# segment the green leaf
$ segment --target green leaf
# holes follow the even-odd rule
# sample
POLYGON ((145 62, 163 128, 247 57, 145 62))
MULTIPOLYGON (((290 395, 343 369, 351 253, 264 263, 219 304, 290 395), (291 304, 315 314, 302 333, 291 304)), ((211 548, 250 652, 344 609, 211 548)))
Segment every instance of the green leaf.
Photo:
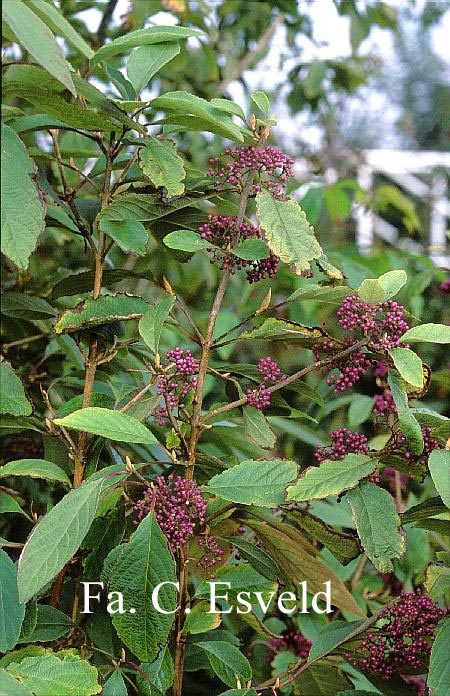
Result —
POLYGON ((314 343, 328 335, 322 328, 307 326, 295 322, 274 318, 268 318, 259 326, 244 332, 239 336, 239 340, 290 340, 295 341, 306 347, 313 345, 314 343))
MULTIPOLYGON (((56 299, 60 297, 71 295, 77 295, 91 292, 94 284, 94 271, 85 271, 70 275, 64 278, 55 285, 52 292, 52 298, 56 299)), ((153 276, 149 271, 143 273, 139 273, 125 269, 117 268, 119 269, 105 269, 102 280, 103 286, 108 286, 129 278, 144 279, 151 280, 153 276)))
POLYGON ((3 668, 0 668, 0 693, 4 696, 33 696, 33 693, 29 689, 24 686, 3 668))
POLYGON ((45 460, 37 459, 22 459, 8 462, 5 466, 0 467, 0 478, 7 476, 29 476, 33 478, 41 478, 70 484, 67 474, 57 465, 45 460))
POLYGON ((407 275, 405 271, 401 270, 396 270, 385 273, 377 279, 367 279, 362 282, 358 290, 358 295, 364 302, 368 302, 374 304, 384 301, 396 295, 405 284, 407 280, 407 275))
POLYGON ((410 329, 403 334, 400 339, 401 341, 406 343, 417 342, 429 342, 442 344, 446 344, 450 343, 450 326, 439 324, 427 323, 410 329))
POLYGON ((30 599, 47 583, 53 579, 76 552, 90 527, 95 514, 102 486, 104 481, 100 478, 85 483, 78 488, 71 491, 44 516, 29 536, 20 556, 18 570, 18 579, 19 597, 21 602, 26 602, 30 599))
POLYGON ((86 58, 91 59, 94 54, 94 52, 84 40, 52 3, 44 0, 27 0, 33 10, 47 25, 51 30, 65 38, 72 46, 80 51, 86 58))
POLYGON ((324 656, 333 652, 335 648, 339 646, 343 643, 352 638, 356 630, 364 624, 364 621, 348 622, 336 620, 322 628, 314 641, 308 657, 308 663, 317 660, 324 656))
POLYGON ((275 561, 263 551, 253 544, 239 537, 217 537, 236 547, 239 551, 242 558, 248 561, 257 572, 270 580, 277 580, 280 575, 280 571, 275 561))
POLYGON ((2 212, 1 233, 1 251, 14 263, 21 269, 26 269, 28 265, 28 260, 36 246, 37 240, 45 225, 45 205, 40 196, 34 180, 35 168, 33 161, 27 154, 25 146, 16 133, 8 126, 2 123, 1 130, 2 147, 1 152, 1 208, 2 212))
POLYGON ((445 505, 450 509, 450 450, 433 450, 429 456, 428 465, 430 473, 437 491, 441 497, 445 505))
POLYGON ((31 522, 31 519, 23 509, 20 506, 14 497, 0 491, 0 514, 7 513, 14 513, 21 514, 28 518, 31 522))
POLYGON ((61 120, 70 127, 81 130, 110 132, 117 129, 115 125, 94 111, 82 107, 77 104, 68 102, 58 94, 42 86, 36 86, 15 81, 11 81, 8 85, 8 89, 15 95, 24 99, 31 103, 41 111, 61 120))
POLYGON ((227 99, 221 98, 214 98, 210 100, 211 106, 221 111, 235 115, 242 119, 245 123, 245 115, 242 109, 239 105, 232 101, 227 99))
POLYGON ((102 220, 100 224, 100 229, 105 232, 114 240, 115 240, 123 251, 132 251, 142 256, 146 254, 146 245, 148 241, 148 234, 143 224, 138 221, 131 219, 126 219, 119 222, 115 222, 107 220, 102 220))
POLYGON ((196 30, 178 26, 153 26, 148 28, 129 32, 107 44, 101 47, 95 54, 91 61, 92 66, 93 65, 110 57, 119 53, 124 53, 133 48, 156 44, 169 43, 182 39, 194 36, 203 37, 203 32, 196 30))
POLYGON ((45 23, 22 0, 4 0, 3 7, 3 15, 6 22, 13 31, 19 42, 36 61, 60 82, 76 97, 76 92, 67 62, 55 38, 45 23))
POLYGON ((115 669, 104 685, 102 693, 102 696, 128 696, 128 691, 124 680, 119 670, 115 669))
POLYGON ((31 643, 36 642, 50 642, 56 640, 64 635, 75 626, 71 618, 59 610, 51 606, 45 605, 37 605, 37 617, 36 624, 33 631, 25 640, 21 640, 21 642, 31 643))
MULTIPOLYGON (((277 589, 277 583, 264 577, 251 566, 247 563, 241 563, 237 565, 230 565, 221 567, 217 572, 215 576, 216 582, 229 583, 229 587, 225 590, 229 600, 235 601, 240 591, 257 592, 261 592, 263 598, 266 600, 270 599, 271 593, 275 593, 277 589)), ((211 596, 211 587, 208 579, 201 582, 196 591, 195 598, 210 600, 211 596)), ((217 597, 217 604, 224 601, 217 597)), ((226 594, 218 591, 216 595, 226 594)), ((257 604, 256 598, 253 604, 257 604)))
POLYGON ((314 557, 307 549, 303 533, 289 525, 277 526, 273 523, 253 519, 245 518, 244 523, 254 531, 262 542, 267 552, 277 564, 285 577, 296 583, 307 581, 308 592, 313 593, 323 591, 325 582, 330 581, 332 589, 331 603, 344 611, 359 617, 363 615, 362 611, 344 584, 334 572, 322 562, 314 557))
POLYGON ((1 313, 7 316, 13 317, 17 319, 24 319, 33 320, 55 318, 56 312, 45 300, 18 292, 4 292, 2 298, 1 313))
POLYGON ((391 348, 388 352, 393 361, 396 368, 404 380, 410 384, 421 389, 423 385, 423 366, 420 357, 414 352, 406 348, 391 348))
POLYGON ((302 301, 307 300, 316 300, 322 303, 340 304, 342 299, 353 292, 351 289, 345 286, 336 286, 328 285, 321 286, 314 283, 298 289, 288 297, 286 301, 289 302, 296 300, 302 301))
POLYGON ((297 477, 297 467, 296 462, 280 460, 247 460, 213 477, 205 489, 209 492, 230 501, 250 505, 254 504, 265 507, 276 507, 285 502, 286 485, 297 477))
POLYGON ((172 296, 170 296, 148 310, 139 321, 139 332, 142 338, 145 342, 155 354, 159 352, 159 344, 163 326, 168 317, 176 298, 172 296))
POLYGON ((244 416, 244 426, 246 434, 258 445, 266 449, 272 449, 276 442, 276 437, 271 429, 267 420, 261 410, 248 406, 244 406, 243 410, 244 416))
POLYGON ((400 519, 396 509, 394 500, 389 492, 370 482, 364 482, 345 494, 352 509, 352 513, 359 537, 367 555, 380 573, 391 572, 393 568, 392 559, 401 557, 405 550, 405 539, 399 530, 400 524, 400 519))
POLYGON ((175 213, 181 209, 199 205, 199 199, 189 196, 184 196, 174 201, 162 203, 159 194, 144 194, 126 193, 115 196, 112 202, 101 211, 98 216, 98 221, 105 219, 116 221, 120 221, 126 218, 136 219, 142 222, 148 222, 153 223, 160 219, 175 213))
MULTIPOLYGON (((65 402, 57 408, 56 415, 58 418, 62 418, 77 410, 81 409, 83 406, 84 394, 79 394, 65 402)), ((92 392, 88 406, 104 407, 107 408, 113 408, 115 402, 113 397, 102 393, 92 392)), ((129 412, 128 415, 132 415, 129 412)))
POLYGON ((55 419, 53 422, 57 425, 61 425, 70 429, 92 433, 116 441, 149 444, 153 444, 158 442, 152 432, 137 420, 123 413, 109 409, 94 407, 87 407, 74 412, 63 418, 55 419))
POLYGON ((305 501, 324 498, 331 495, 336 495, 357 485, 360 480, 373 472, 377 465, 377 461, 361 454, 348 454, 340 461, 326 460, 319 465, 307 468, 297 483, 287 489, 287 500, 305 501))
POLYGON ((189 230, 178 230, 170 233, 164 237, 164 243, 168 248, 189 252, 194 252, 213 247, 215 246, 203 238, 196 232, 189 230))
POLYGON ((179 196, 184 193, 184 180, 186 177, 183 160, 177 152, 175 144, 172 140, 162 139, 148 136, 145 140, 144 147, 140 148, 139 153, 139 164, 145 176, 149 178, 156 188, 164 187, 169 198, 179 196))
POLYGON ((13 648, 18 641, 25 612, 25 607, 19 601, 17 586, 17 572, 15 564, 4 551, 0 548, 0 605, 3 609, 0 613, 0 652, 4 653, 13 648))
POLYGON ((239 127, 227 116, 223 112, 216 109, 206 100, 184 91, 168 92, 152 101, 152 105, 154 109, 174 114, 162 121, 166 123, 174 123, 186 127, 190 130, 205 130, 241 142, 243 141, 243 136, 239 127))
POLYGON ((29 416, 32 412, 32 408, 31 404, 25 395, 25 391, 22 383, 20 379, 15 373, 9 363, 5 361, 0 361, 0 413, 5 414, 10 414, 16 416, 29 416))
POLYGON ((194 635, 206 632, 217 628, 221 622, 221 615, 217 612, 211 613, 209 612, 210 606, 208 602, 200 602, 194 606, 187 615, 185 621, 183 628, 183 635, 191 634, 194 635))
MULTIPOLYGON (((152 661, 157 655, 161 646, 166 643, 176 614, 169 615, 158 612, 152 603, 152 593, 155 586, 163 582, 176 583, 175 565, 166 540, 155 519, 154 513, 149 513, 139 525, 113 567, 109 583, 109 592, 122 592, 126 613, 122 614, 116 613, 112 614, 112 620, 119 636, 128 648, 142 661, 152 661), (135 613, 130 613, 131 608, 135 608, 135 613)), ((159 594, 160 606, 168 612, 176 608, 176 591, 174 585, 164 585, 159 594)))
POLYGON ((140 297, 126 293, 116 293, 118 294, 101 296, 96 299, 87 299, 80 303, 76 307, 63 311, 59 316, 53 327, 56 334, 73 332, 107 323, 123 320, 138 319, 148 310, 149 304, 140 297))
POLYGON ((358 556, 361 552, 360 546, 356 538, 352 535, 340 532, 329 526, 319 518, 304 510, 291 510, 288 514, 289 518, 293 520, 312 537, 328 548, 333 554, 342 564, 346 564, 358 556))
POLYGON ((296 696, 335 696, 340 691, 350 689, 352 684, 347 676, 335 666, 325 662, 311 665, 301 676, 296 683, 296 696))
POLYGON ((212 669, 222 682, 231 687, 236 686, 237 678, 241 683, 245 683, 251 679, 252 675, 251 667, 248 661, 235 646, 223 641, 204 641, 195 644, 206 653, 209 662, 212 669))
POLYGON ((251 94, 251 100, 260 110, 265 116, 269 116, 270 104, 267 94, 261 91, 258 91, 251 94))
POLYGON ((424 446, 421 428, 419 424, 408 406, 408 398, 405 391, 398 374, 395 371, 389 370, 388 380, 394 401, 396 405, 400 429, 413 453, 417 454, 421 454, 424 446))
POLYGON ((295 273, 299 274, 310 268, 310 261, 320 258, 322 251, 321 247, 314 235, 314 230, 307 220, 304 212, 298 204, 293 200, 284 201, 273 198, 271 194, 266 191, 261 191, 256 197, 258 222, 265 232, 265 238, 272 252, 285 262, 291 264, 295 273))
POLYGON ((231 249, 230 252, 239 258, 246 260, 254 260, 265 259, 269 257, 269 249, 263 240, 255 239, 245 239, 237 249, 231 249))
POLYGON ((258 692, 253 688, 244 688, 242 689, 231 689, 221 693, 219 696, 258 696, 258 692))
POLYGON ((61 660, 53 654, 49 653, 41 656, 27 658, 18 663, 11 663, 6 670, 21 681, 22 685, 30 689, 35 696, 79 696, 92 696, 101 692, 101 687, 98 681, 98 676, 96 668, 92 666, 85 660, 80 659, 74 655, 67 655, 61 660))
POLYGON ((146 673, 148 680, 143 678, 139 671, 136 678, 138 686, 141 690, 141 696, 159 696, 160 693, 165 693, 172 684, 174 677, 174 669, 173 660, 168 646, 164 646, 159 653, 157 658, 151 663, 143 663, 139 666, 146 673))
POLYGON ((134 88, 136 94, 139 94, 148 84, 154 75, 158 73, 162 67, 172 60, 180 51, 179 43, 168 43, 146 46, 142 46, 133 51, 128 59, 126 68, 128 77, 134 88))
POLYGON ((349 425, 352 430, 365 421, 371 416, 374 404, 373 398, 362 394, 355 394, 348 411, 348 417, 349 425))
POLYGON ((431 651, 430 664, 427 680, 427 686, 432 690, 433 696, 448 696, 448 685, 450 678, 450 662, 448 658, 448 647, 450 643, 450 618, 447 617, 442 623, 438 631, 431 651))

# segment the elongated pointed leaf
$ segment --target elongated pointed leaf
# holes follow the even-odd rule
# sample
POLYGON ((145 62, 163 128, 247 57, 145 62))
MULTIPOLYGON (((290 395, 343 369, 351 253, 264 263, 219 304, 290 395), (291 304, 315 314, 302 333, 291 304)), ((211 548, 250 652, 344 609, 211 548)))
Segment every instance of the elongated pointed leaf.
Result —
POLYGON ((48 582, 54 578, 79 547, 91 524, 94 517, 103 483, 102 479, 84 483, 83 485, 67 494, 59 503, 48 512, 34 528, 23 549, 19 560, 18 573, 18 579, 19 597, 21 602, 26 602, 30 599, 48 582))
POLYGON ((393 497, 385 490, 370 482, 363 482, 346 494, 351 507, 358 534, 368 557, 373 563, 380 573, 390 572, 393 568, 392 559, 401 557, 405 550, 405 543, 403 535, 399 532, 400 522, 393 497))
POLYGON ((26 658, 19 663, 11 663, 6 670, 21 681, 22 685, 30 689, 35 696, 79 696, 92 696, 101 692, 101 687, 98 681, 97 669, 89 664, 86 660, 82 660, 74 655, 66 655, 62 660, 50 653, 40 656, 26 658))
POLYGON ((314 234, 314 230, 307 220, 304 212, 298 204, 293 200, 282 201, 274 198, 266 190, 256 194, 258 222, 264 231, 266 240, 272 252, 285 262, 291 264, 297 275, 310 268, 310 261, 321 258, 322 250, 314 234))
POLYGON ((338 646, 339 646, 354 635, 356 630, 361 627, 364 623, 363 621, 349 622, 334 620, 328 625, 321 629, 314 642, 308 657, 308 663, 320 658, 325 655, 329 654, 338 646))
POLYGON ((161 68, 179 54, 180 50, 179 43, 173 43, 159 44, 139 47, 131 54, 127 62, 127 75, 135 90, 136 95, 146 87, 154 75, 158 73, 161 68))
POLYGON ((0 467, 0 478, 8 476, 28 476, 34 478, 39 478, 67 483, 70 483, 68 476, 60 467, 53 463, 45 460, 37 459, 22 459, 8 462, 5 466, 0 467))
POLYGON ((410 329, 403 334, 400 340, 405 343, 420 342, 429 342, 443 344, 450 343, 450 327, 442 324, 436 324, 428 323, 410 329))
POLYGON ((450 450, 435 450, 429 455, 428 465, 433 482, 445 505, 450 509, 450 450))
POLYGON ((285 502, 286 485, 297 477, 297 464, 291 461, 277 460, 261 460, 255 461, 247 460, 215 476, 210 480, 206 490, 227 500, 248 505, 258 505, 266 507, 275 507, 285 502))
POLYGON ((19 377, 17 376, 9 363, 5 361, 0 361, 0 413, 5 414, 10 414, 16 416, 29 416, 32 412, 32 407, 26 396, 23 385, 19 377))
POLYGON ((60 314, 54 325, 54 331, 58 334, 72 332, 107 323, 123 320, 138 319, 146 312, 149 306, 146 301, 139 297, 126 293, 118 293, 115 295, 105 295, 98 298, 85 300, 72 309, 66 310, 60 314))
POLYGON ((206 653, 211 667, 220 680, 231 687, 236 685, 237 680, 244 683, 250 680, 252 676, 252 672, 251 667, 248 661, 236 646, 223 641, 208 641, 195 643, 206 653))
POLYGON ((396 405, 400 429, 405 437, 408 444, 413 453, 418 454, 422 453, 424 445, 421 428, 417 420, 411 411, 408 404, 408 397, 398 374, 395 370, 390 370, 388 379, 394 401, 396 405))
POLYGON ((202 239, 200 235, 193 231, 189 230, 177 230, 170 233, 164 237, 164 244, 170 248, 188 252, 194 252, 212 247, 211 243, 206 240, 202 239))
POLYGON ((396 368, 404 380, 410 384, 421 389, 423 385, 423 366, 420 357, 412 351, 406 348, 393 348, 388 351, 393 361, 396 368))
POLYGON ((18 641, 25 612, 25 607, 19 603, 19 599, 17 585, 17 570, 15 565, 6 553, 0 549, 0 605, 1 609, 0 614, 0 652, 4 653, 13 648, 18 641))
POLYGON ((29 158, 24 145, 16 133, 8 126, 2 123, 1 130, 1 232, 1 251, 21 269, 27 268, 29 258, 36 246, 38 238, 45 225, 45 205, 40 196, 34 179, 35 169, 33 161, 29 158))
POLYGON ((448 685, 450 678, 450 662, 448 658, 448 648, 450 641, 450 618, 447 617, 440 626, 431 652, 429 673, 427 679, 427 686, 432 690, 433 696, 447 696, 448 692, 448 685))
POLYGON ((176 298, 171 296, 147 310, 147 311, 140 320, 139 325, 139 333, 145 342, 155 354, 159 351, 159 344, 163 326, 172 308, 176 298))
POLYGON ((354 487, 363 478, 373 472, 377 465, 377 461, 364 455, 352 454, 347 454, 343 460, 336 461, 326 460, 317 467, 308 467, 297 483, 289 487, 287 493, 287 500, 304 501, 318 499, 337 494, 354 487))
POLYGON ((258 445, 264 448, 270 449, 273 448, 276 442, 276 437, 271 429, 267 420, 261 410, 248 406, 243 408, 244 416, 244 425, 246 434, 258 445))
POLYGON ((146 245, 148 241, 148 234, 143 224, 135 220, 126 220, 119 222, 114 222, 107 220, 103 220, 100 228, 116 241, 123 251, 132 251, 142 256, 146 254, 146 245))
POLYGON ((13 31, 19 42, 34 59, 69 90, 76 97, 76 91, 73 83, 68 64, 54 36, 46 24, 32 10, 29 5, 21 0, 3 0, 3 11, 4 19, 13 31))
POLYGON ((53 4, 44 0, 27 0, 34 13, 38 15, 47 25, 52 31, 64 37, 71 45, 82 53, 85 57, 89 59, 94 55, 94 51, 90 47, 53 4))
POLYGON ((120 412, 109 409, 97 407, 88 407, 73 412, 67 416, 53 421, 56 425, 60 425, 73 430, 89 432, 115 441, 149 444, 157 442, 155 437, 150 430, 134 418, 120 412))
POLYGON ((129 32, 107 44, 101 47, 95 54, 91 62, 95 64, 119 53, 124 53, 133 48, 155 44, 172 43, 175 41, 193 36, 203 37, 203 32, 196 30, 178 26, 154 26, 147 28, 129 32))
MULTIPOLYGON (((152 592, 158 584, 163 582, 176 583, 176 578, 174 561, 168 547, 167 541, 155 519, 154 513, 149 513, 140 524, 114 565, 109 582, 109 591, 123 593, 125 614, 116 613, 112 615, 113 623, 121 640, 141 661, 152 661, 166 642, 173 623, 175 614, 159 613, 152 603, 152 592)), ((173 584, 163 585, 159 594, 160 606, 167 611, 173 611, 176 607, 176 591, 173 584)))

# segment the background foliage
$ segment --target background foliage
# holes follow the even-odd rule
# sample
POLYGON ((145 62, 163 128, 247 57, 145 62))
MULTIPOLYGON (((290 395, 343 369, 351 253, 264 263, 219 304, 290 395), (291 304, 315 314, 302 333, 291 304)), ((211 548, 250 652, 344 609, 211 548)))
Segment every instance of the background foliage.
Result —
MULTIPOLYGON (((448 341, 445 273, 426 257, 382 245, 363 257, 354 245, 353 208, 362 205, 382 213, 412 240, 425 245, 429 208, 383 178, 368 192, 355 181, 355 147, 373 146, 372 112, 356 116, 350 100, 387 85, 402 114, 396 127, 402 144, 446 150, 445 106, 448 91, 428 37, 444 11, 436 2, 399 16, 388 3, 334 3, 350 22, 352 56, 347 59, 303 61, 300 45, 315 36, 309 9, 290 1, 193 3, 182 0, 133 0, 117 22, 117 2, 5 0, 3 22, 2 187, 2 322, 1 403, 2 451, 0 589, 6 610, 0 626, 1 693, 43 696, 140 693, 255 694, 260 690, 299 694, 373 693, 400 694, 423 688, 429 666, 404 670, 389 682, 351 662, 361 654, 361 638, 398 593, 421 588, 443 607, 447 597, 448 426, 444 414, 449 385, 443 342, 448 341), (398 410, 387 420, 373 415, 374 397, 388 388, 387 376, 368 371, 353 389, 337 395, 327 386, 325 372, 312 369, 272 396, 271 405, 263 411, 245 404, 246 390, 258 389, 258 358, 269 355, 288 377, 315 363, 311 350, 328 333, 342 340, 335 313, 344 296, 357 291, 367 303, 394 298, 405 307, 409 325, 426 324, 419 342, 407 339, 416 360, 401 348, 390 368, 390 385, 398 410), (213 327, 210 309, 224 275, 196 232, 211 214, 239 215, 239 208, 255 224, 256 207, 271 250, 283 260, 275 277, 248 284, 244 270, 231 275, 213 327), (260 138, 308 166, 287 182, 288 204, 267 193, 215 192, 207 161, 229 146, 256 144, 260 138), (307 579, 313 592, 332 579, 334 614, 261 614, 211 616, 205 613, 206 581, 212 572, 238 590, 269 592, 307 579), (135 505, 150 482, 170 472, 199 482, 208 501, 207 526, 199 524, 192 544, 170 549, 152 508, 139 524, 135 505), (212 325, 214 346, 198 407, 191 390, 182 419, 159 424, 153 413, 161 406, 152 372, 166 366, 165 353, 179 345, 200 361, 202 350, 195 326, 206 337, 212 325), (79 613, 80 580, 101 580, 138 608, 136 615, 108 615, 104 602, 89 616, 79 613), (193 608, 185 623, 144 609, 154 583, 180 580, 182 602, 193 608), (360 49, 375 27, 390 34, 405 67, 397 81, 360 49), (343 427, 366 437, 372 455, 354 454, 316 466, 315 452, 330 445, 330 434, 343 427), (251 95, 257 67, 281 28, 287 41, 277 75, 282 87, 251 95), (320 148, 312 146, 304 132, 286 133, 274 120, 284 109, 320 129, 320 148), (215 536, 222 553, 206 572, 196 564, 205 551, 197 542, 215 536), (414 463, 388 450, 391 428, 406 436, 414 463), (429 427, 439 446, 429 458, 421 454, 421 427, 429 427), (413 32, 420 36, 422 62, 408 50, 413 32), (245 106, 219 100, 234 94, 240 84, 245 106), (211 428, 199 431, 201 405, 210 415, 211 428)), ((436 696, 446 693, 444 669, 448 623, 440 622, 426 688, 436 696)), ((265 258, 269 250, 261 240, 252 241, 250 258, 265 258)), ((376 350, 371 359, 389 359, 376 350)))

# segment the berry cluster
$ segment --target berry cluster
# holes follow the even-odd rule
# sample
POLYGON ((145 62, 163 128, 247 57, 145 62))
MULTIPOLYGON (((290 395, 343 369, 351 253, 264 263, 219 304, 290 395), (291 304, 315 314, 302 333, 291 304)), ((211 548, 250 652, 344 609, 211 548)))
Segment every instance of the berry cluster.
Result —
POLYGON ((375 416, 385 417, 391 413, 396 411, 396 406, 390 389, 385 389, 383 393, 374 395, 374 404, 372 412, 375 416))
MULTIPOLYGON (((336 372, 331 372, 326 380, 327 385, 333 388, 334 393, 342 392, 348 390, 367 373, 371 366, 371 363, 364 350, 356 350, 342 360, 338 361, 339 367, 336 372)), ((313 345, 312 349, 317 362, 321 360, 324 354, 325 357, 332 356, 356 343, 356 339, 349 337, 338 347, 332 339, 324 339, 319 343, 313 345)), ((326 368, 324 374, 330 369, 326 368)))
POLYGON ((418 463, 426 464, 429 456, 433 450, 441 448, 439 441, 431 436, 432 428, 428 427, 422 428, 422 433, 424 444, 424 448, 422 453, 418 455, 406 449, 405 442, 406 444, 406 439, 402 432, 398 430, 395 434, 395 440, 396 444, 401 450, 403 456, 409 461, 414 461, 418 463))
POLYGON ((263 409, 269 407, 271 400, 271 394, 267 385, 271 383, 274 384, 284 378, 278 365, 273 359, 269 356, 260 358, 257 366, 258 370, 263 376, 263 381, 256 390, 248 389, 246 391, 247 404, 258 409, 263 409))
POLYGON ((233 275, 237 270, 246 269, 247 280, 251 283, 256 282, 267 277, 271 278, 277 273, 280 259, 271 252, 267 258, 258 260, 244 260, 231 253, 230 249, 233 241, 242 240, 253 238, 263 239, 263 234, 260 228, 244 222, 237 227, 237 216, 214 215, 209 214, 208 222, 199 227, 198 232, 203 239, 210 242, 215 246, 206 250, 213 253, 210 263, 220 263, 220 270, 227 270, 233 275), (219 247, 224 253, 220 252, 214 247, 219 247))
POLYGON ((221 561, 223 556, 224 552, 220 547, 216 538, 208 534, 209 535, 201 536, 198 540, 198 546, 205 548, 205 553, 200 559, 197 564, 204 572, 215 566, 217 562, 221 561))
POLYGON ((450 278, 448 278, 442 282, 439 286, 439 290, 444 294, 450 294, 450 278))
POLYGON ((163 397, 167 405, 162 406, 157 408, 154 413, 158 425, 164 425, 168 416, 167 410, 167 406, 171 409, 184 407, 187 395, 196 387, 197 381, 195 375, 198 374, 199 367, 199 363, 192 355, 190 350, 183 351, 181 348, 177 347, 166 352, 166 358, 170 365, 174 366, 175 370, 169 374, 164 374, 160 379, 157 385, 157 391, 158 395, 163 397))
POLYGON ((204 524, 206 514, 207 502, 201 495, 201 487, 191 480, 171 474, 166 478, 160 476, 156 477, 155 487, 148 489, 145 493, 144 498, 136 502, 135 507, 138 522, 151 510, 153 500, 154 502, 155 516, 162 531, 168 540, 170 549, 174 551, 189 540, 193 535, 196 527, 204 524))
POLYGON ((389 300, 375 304, 365 303, 356 295, 345 297, 337 312, 338 322, 349 334, 353 334, 360 329, 364 335, 369 337, 369 344, 372 349, 382 351, 401 346, 400 337, 410 328, 403 316, 404 308, 393 300, 389 300))
POLYGON ((274 655, 281 651, 290 651, 300 658, 307 659, 312 645, 312 642, 305 638, 299 631, 292 629, 285 629, 279 637, 271 639, 269 643, 269 648, 274 655))
POLYGON ((367 443, 368 441, 365 435, 353 432, 345 428, 340 428, 330 434, 332 444, 328 447, 315 446, 314 458, 320 463, 326 460, 343 460, 348 453, 369 454, 369 449, 367 443))
POLYGON ((430 640, 433 636, 436 623, 447 614, 428 595, 422 595, 419 591, 415 593, 402 593, 398 602, 391 607, 387 607, 383 616, 384 624, 377 632, 369 632, 366 637, 361 643, 362 656, 346 655, 351 665, 357 666, 365 671, 378 674, 384 679, 390 679, 397 673, 401 673, 404 668, 417 669, 422 667, 425 659, 429 656, 431 649, 430 640))
POLYGON ((293 176, 293 160, 278 150, 270 146, 260 148, 240 146, 235 148, 229 147, 217 157, 213 157, 209 160, 211 167, 208 171, 208 175, 216 178, 215 185, 216 190, 221 191, 228 185, 241 191, 245 183, 244 179, 248 173, 252 172, 259 177, 259 182, 253 186, 253 193, 260 191, 263 185, 276 195, 280 195, 283 187, 288 178, 293 176), (229 161, 225 163, 221 162, 225 157, 229 161))

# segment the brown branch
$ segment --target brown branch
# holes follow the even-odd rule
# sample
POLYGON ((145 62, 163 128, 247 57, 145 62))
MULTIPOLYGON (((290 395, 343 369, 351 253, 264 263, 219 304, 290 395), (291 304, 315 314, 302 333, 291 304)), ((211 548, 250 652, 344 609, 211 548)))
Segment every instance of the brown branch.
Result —
MULTIPOLYGON (((284 388, 284 387, 311 372, 334 363, 343 359, 355 351, 367 344, 369 338, 365 338, 341 352, 317 362, 313 363, 291 375, 285 379, 272 386, 267 389, 267 393, 272 393, 284 388)), ((243 405, 247 402, 247 396, 240 399, 213 410, 202 417, 201 422, 205 422, 213 417, 243 405)))
POLYGON ((250 68, 258 57, 260 53, 266 49, 273 35, 284 20, 284 14, 280 13, 261 36, 254 48, 250 51, 239 61, 230 75, 221 82, 217 90, 219 94, 223 93, 233 81, 239 78, 246 70, 250 68))
POLYGON ((92 42, 93 46, 96 50, 101 47, 104 42, 105 37, 108 29, 109 24, 111 20, 117 4, 119 0, 109 0, 107 3, 97 30, 92 42))

